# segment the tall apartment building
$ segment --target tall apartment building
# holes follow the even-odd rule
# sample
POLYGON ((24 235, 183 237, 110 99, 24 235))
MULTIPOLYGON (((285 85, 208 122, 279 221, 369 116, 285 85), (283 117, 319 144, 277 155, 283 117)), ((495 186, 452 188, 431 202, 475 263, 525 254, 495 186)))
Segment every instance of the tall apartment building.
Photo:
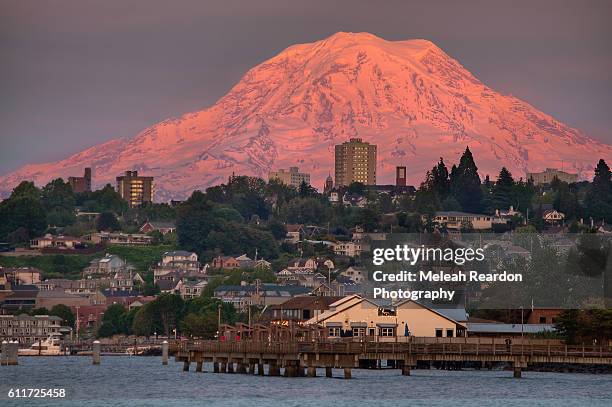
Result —
POLYGON ((68 178, 68 182, 71 186, 74 193, 91 192, 91 188, 92 172, 91 168, 88 167, 84 169, 84 177, 74 177, 72 176, 68 178))
POLYGON ((557 169, 551 168, 547 168, 544 172, 539 172, 527 173, 527 179, 531 179, 535 185, 549 184, 556 178, 563 182, 570 183, 574 183, 578 181, 578 175, 576 174, 568 173, 557 169))
POLYGON ((335 146, 335 183, 337 187, 347 186, 354 182, 359 182, 368 185, 376 185, 376 146, 363 141, 359 138, 352 138, 347 142, 335 146))
POLYGON ((153 177, 147 177, 139 176, 137 171, 126 171, 124 175, 116 177, 117 185, 117 191, 123 199, 127 201, 130 207, 137 207, 146 202, 152 202, 153 190, 153 177))
POLYGON ((269 180, 275 179, 287 185, 299 187, 303 181, 310 186, 310 174, 306 173, 300 173, 298 167, 290 167, 288 171, 283 169, 279 169, 278 171, 273 171, 269 172, 269 180))

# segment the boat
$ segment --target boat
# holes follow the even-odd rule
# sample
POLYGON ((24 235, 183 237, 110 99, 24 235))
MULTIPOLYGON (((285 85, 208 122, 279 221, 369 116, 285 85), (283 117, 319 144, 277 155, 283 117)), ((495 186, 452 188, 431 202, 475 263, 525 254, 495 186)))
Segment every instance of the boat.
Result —
POLYGON ((18 349, 18 356, 55 356, 62 355, 61 345, 59 337, 51 335, 46 340, 42 341, 38 341, 33 343, 30 348, 18 349))

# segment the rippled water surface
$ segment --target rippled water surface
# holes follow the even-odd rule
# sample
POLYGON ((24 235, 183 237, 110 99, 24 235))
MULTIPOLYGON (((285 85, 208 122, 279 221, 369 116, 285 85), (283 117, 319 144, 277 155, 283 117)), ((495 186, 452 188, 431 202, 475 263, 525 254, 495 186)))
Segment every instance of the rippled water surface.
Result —
MULTIPOLYGON (((182 364, 171 361, 168 366, 162 366, 159 357, 103 357, 101 366, 93 366, 89 357, 21 358, 19 366, 0 366, 0 406, 34 405, 39 406, 217 406, 332 406, 336 407, 362 405, 381 406, 429 406, 433 405, 458 406, 500 405, 509 406, 612 406, 612 375, 523 372, 523 379, 514 379, 510 371, 467 370, 459 371, 412 370, 412 376, 401 376, 399 370, 353 370, 353 380, 343 380, 341 370, 334 370, 335 378, 300 378, 264 377, 239 374, 213 374, 211 364, 205 365, 205 373, 188 372, 182 372, 182 364), (8 399, 8 393, 10 388, 65 388, 67 393, 65 399, 8 399)), ((318 376, 324 376, 324 371, 318 370, 318 376)))

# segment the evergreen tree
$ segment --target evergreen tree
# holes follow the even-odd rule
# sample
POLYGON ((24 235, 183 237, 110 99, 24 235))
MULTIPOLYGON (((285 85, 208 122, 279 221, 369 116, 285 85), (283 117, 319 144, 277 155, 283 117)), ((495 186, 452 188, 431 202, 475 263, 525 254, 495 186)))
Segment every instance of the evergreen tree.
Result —
POLYGON ((511 174, 504 166, 500 172, 497 181, 493 187, 492 193, 492 197, 494 209, 508 209, 513 203, 512 195, 513 191, 514 184, 515 184, 511 174))
POLYGON ((431 175, 432 186, 438 197, 440 201, 444 201, 450 193, 450 185, 449 174, 446 166, 444 162, 441 156, 439 163, 432 168, 431 175))
POLYGON ((482 198, 481 181, 478 173, 478 169, 474 161, 471 151, 467 147, 461 158, 458 167, 453 166, 450 177, 451 191, 457 200, 461 205, 464 211, 474 213, 478 213, 482 211, 482 198))
POLYGON ((587 215, 591 217, 597 222, 604 220, 604 221, 608 223, 612 222, 612 175, 609 167, 603 159, 600 159, 595 170, 595 175, 585 199, 587 215))

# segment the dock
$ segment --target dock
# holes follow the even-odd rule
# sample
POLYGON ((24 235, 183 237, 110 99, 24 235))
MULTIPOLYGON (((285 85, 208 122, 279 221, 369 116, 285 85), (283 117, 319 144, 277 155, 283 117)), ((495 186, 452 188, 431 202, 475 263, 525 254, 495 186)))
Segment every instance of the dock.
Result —
POLYGON ((351 378, 353 369, 370 369, 379 367, 384 360, 387 365, 401 370, 402 375, 408 376, 419 362, 440 363, 451 366, 459 366, 464 362, 480 363, 484 366, 494 363, 507 363, 511 365, 514 377, 520 378, 523 370, 533 363, 564 364, 612 365, 612 346, 563 345, 555 341, 530 339, 511 344, 504 344, 493 338, 429 338, 410 337, 400 341, 384 342, 353 338, 349 340, 329 340, 268 342, 260 341, 221 341, 211 340, 184 342, 178 345, 175 354, 175 362, 183 362, 183 371, 189 371, 191 363, 195 363, 197 372, 203 372, 203 363, 212 363, 214 373, 239 373, 263 375, 280 376, 282 371, 284 377, 316 376, 317 369, 325 369, 327 378, 332 376, 332 369, 342 369, 347 380, 351 378))

